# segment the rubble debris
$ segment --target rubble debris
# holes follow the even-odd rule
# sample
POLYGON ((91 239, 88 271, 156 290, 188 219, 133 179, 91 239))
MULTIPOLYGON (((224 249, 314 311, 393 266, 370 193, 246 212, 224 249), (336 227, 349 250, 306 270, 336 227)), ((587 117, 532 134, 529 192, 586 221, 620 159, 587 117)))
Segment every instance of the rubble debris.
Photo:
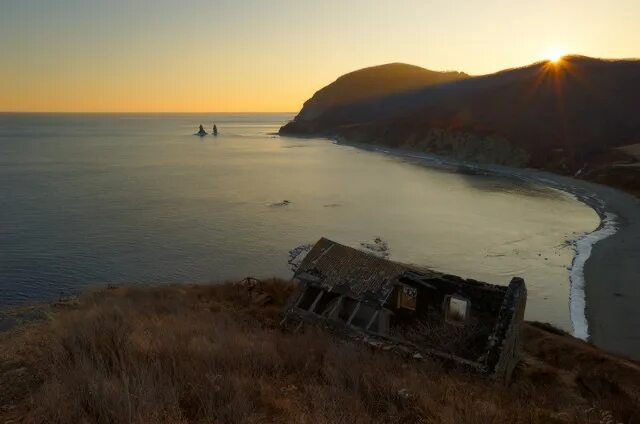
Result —
POLYGON ((272 302, 272 297, 267 293, 263 289, 262 285, 262 281, 256 278, 250 277, 246 277, 246 278, 236 283, 235 282, 238 292, 242 291, 247 296, 249 301, 253 304, 257 306, 264 306, 272 302))
POLYGON ((359 243, 363 248, 369 251, 373 254, 382 258, 388 258, 390 254, 389 253, 389 247, 387 242, 380 237, 375 237, 373 243, 359 243))
POLYGON ((289 251, 289 258, 287 262, 290 266, 293 273, 295 273, 305 256, 306 256, 313 246, 312 244, 305 244, 297 247, 289 251))

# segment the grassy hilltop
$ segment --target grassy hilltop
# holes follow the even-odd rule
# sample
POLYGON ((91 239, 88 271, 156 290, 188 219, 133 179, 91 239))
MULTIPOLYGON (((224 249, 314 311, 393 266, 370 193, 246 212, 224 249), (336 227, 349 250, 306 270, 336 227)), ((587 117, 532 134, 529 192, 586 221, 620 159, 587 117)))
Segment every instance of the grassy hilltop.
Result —
POLYGON ((530 323, 526 325, 523 358, 509 387, 430 359, 418 361, 356 343, 341 340, 313 327, 295 335, 279 329, 282 309, 292 287, 285 282, 272 280, 253 290, 237 285, 178 285, 138 288, 124 285, 86 293, 76 301, 57 303, 45 309, 47 318, 25 324, 0 335, 0 423, 26 422, 31 423, 185 423, 194 422, 235 423, 268 422, 333 423, 635 423, 640 415, 640 364, 608 354, 545 325, 530 323))

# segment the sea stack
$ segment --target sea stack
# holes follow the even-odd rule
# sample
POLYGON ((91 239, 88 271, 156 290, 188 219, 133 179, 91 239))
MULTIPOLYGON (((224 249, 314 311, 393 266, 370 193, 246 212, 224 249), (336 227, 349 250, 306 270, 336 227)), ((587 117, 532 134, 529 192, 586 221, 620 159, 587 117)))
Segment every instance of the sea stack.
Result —
POLYGON ((201 136, 201 137, 207 135, 207 134, 202 125, 200 125, 199 128, 199 130, 196 135, 201 136))
POLYGON ((212 132, 214 136, 217 136, 218 134, 217 126, 214 123, 213 128, 213 132, 212 132))

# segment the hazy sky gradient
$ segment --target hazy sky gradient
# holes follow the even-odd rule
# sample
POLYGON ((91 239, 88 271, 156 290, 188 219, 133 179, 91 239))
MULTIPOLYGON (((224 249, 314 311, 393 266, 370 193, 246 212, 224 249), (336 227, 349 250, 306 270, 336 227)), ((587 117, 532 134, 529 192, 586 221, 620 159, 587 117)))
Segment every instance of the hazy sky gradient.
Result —
POLYGON ((540 0, 536 1, 414 0, 312 0, 179 1, 159 0, 0 0, 0 111, 297 111, 305 99, 340 75, 359 68, 389 62, 405 62, 436 70, 458 70, 473 74, 483 74, 540 60, 550 48, 556 47, 572 53, 611 58, 640 56, 640 0, 540 0))

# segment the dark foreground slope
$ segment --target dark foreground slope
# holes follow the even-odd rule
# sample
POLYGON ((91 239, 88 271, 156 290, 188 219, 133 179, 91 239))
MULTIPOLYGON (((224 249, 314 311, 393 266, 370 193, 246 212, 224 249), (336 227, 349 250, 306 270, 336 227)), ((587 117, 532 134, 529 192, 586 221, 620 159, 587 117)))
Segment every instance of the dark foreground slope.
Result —
POLYGON ((640 368, 637 363, 612 356, 551 328, 537 324, 526 324, 523 358, 509 387, 429 359, 417 361, 357 343, 341 341, 319 330, 310 329, 294 335, 279 329, 280 314, 291 289, 286 283, 271 280, 258 291, 231 285, 205 286, 176 285, 151 288, 120 287, 86 294, 78 301, 62 303, 45 310, 48 317, 0 335, 0 422, 77 423, 177 423, 200 422, 229 423, 277 422, 336 423, 633 423, 640 417, 640 368))
MULTIPOLYGON (((304 112, 315 99, 310 99, 297 117, 281 129, 281 134, 333 136, 352 141, 411 149, 471 161, 543 168, 569 174, 592 174, 605 183, 610 176, 633 187, 640 182, 636 158, 618 148, 640 142, 640 60, 602 60, 578 56, 569 56, 557 63, 543 62, 494 74, 438 83, 415 90, 391 93, 381 98, 341 103, 311 115, 304 112), (616 177, 617 173, 623 173, 626 177, 616 177)), ((322 90, 330 91, 331 85, 322 90)))

